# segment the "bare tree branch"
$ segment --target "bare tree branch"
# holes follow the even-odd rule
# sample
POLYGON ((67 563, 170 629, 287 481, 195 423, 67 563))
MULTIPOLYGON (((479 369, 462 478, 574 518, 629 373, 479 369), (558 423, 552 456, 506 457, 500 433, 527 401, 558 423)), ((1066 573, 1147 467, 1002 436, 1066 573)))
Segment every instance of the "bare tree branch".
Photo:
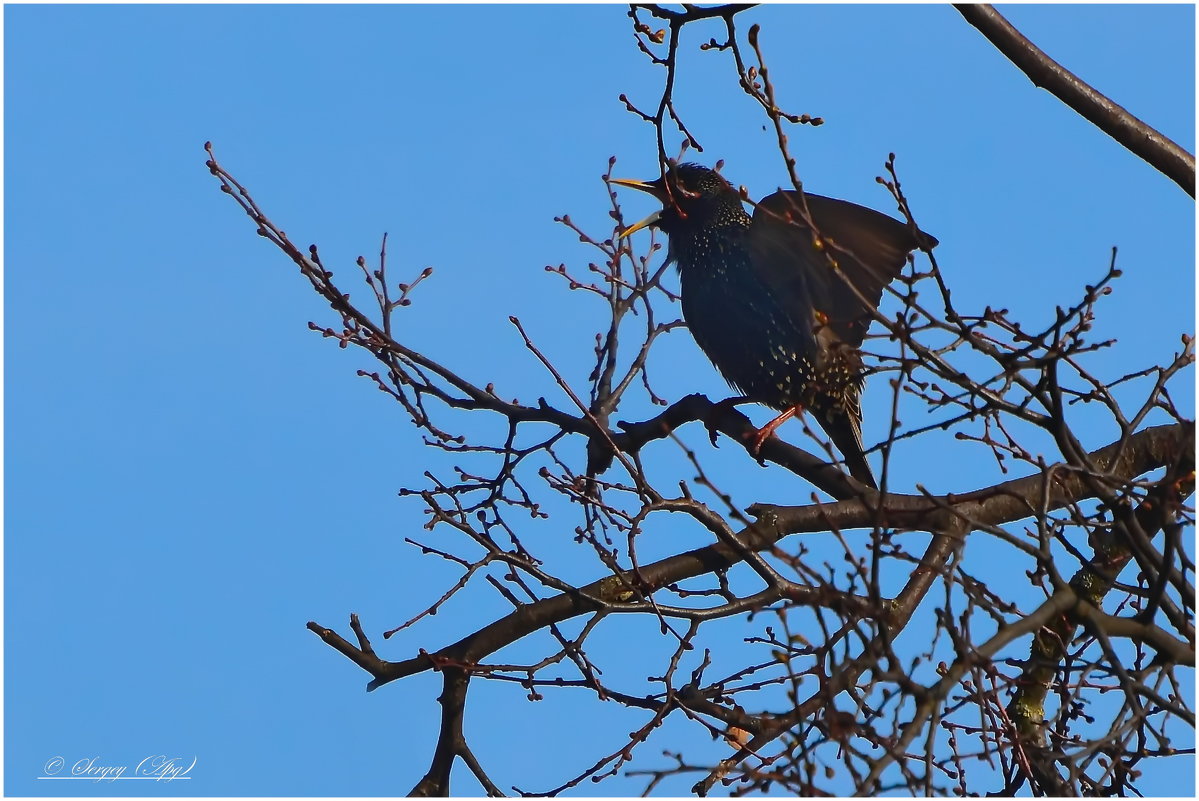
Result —
POLYGON ((1054 60, 1026 38, 989 4, 955 4, 955 8, 1002 53, 1028 76, 1033 84, 1048 91, 1128 149, 1175 182, 1191 196, 1195 197, 1195 160, 1193 155, 1090 86, 1054 60))
MULTIPOLYGON (((426 558, 440 560, 457 574, 381 632, 410 656, 396 661, 381 658, 357 615, 350 615, 350 638, 311 621, 307 628, 369 674, 368 690, 429 670, 442 674, 441 721, 431 761, 412 795, 447 795, 459 759, 487 795, 502 794, 491 775, 520 766, 484 766, 466 740, 470 689, 485 681, 523 690, 529 701, 582 690, 637 717, 615 742, 581 758, 555 786, 525 794, 555 795, 615 775, 631 763, 665 722, 681 722, 732 751, 697 763, 673 740, 664 766, 626 771, 647 778, 647 794, 668 777, 695 773, 694 792, 826 794, 830 786, 863 794, 1015 793, 1133 795, 1143 761, 1180 754, 1179 731, 1194 737, 1193 695, 1178 674, 1194 662, 1194 410, 1177 408, 1171 388, 1195 360, 1193 337, 1134 353, 1139 362, 1110 375, 1106 353, 1118 347, 1125 319, 1100 315, 1122 276, 1116 260, 1082 268, 1076 293, 1048 300, 1048 321, 1029 326, 1006 309, 960 309, 931 249, 925 249, 886 290, 899 312, 878 314, 861 353, 877 386, 889 386, 891 418, 882 444, 882 491, 873 491, 843 473, 834 450, 798 417, 812 452, 775 437, 752 449, 756 427, 737 407, 742 397, 716 401, 650 380, 651 350, 661 336, 681 327, 668 265, 633 251, 613 186, 606 187, 613 230, 595 235, 566 216, 558 218, 596 259, 582 268, 561 263, 544 268, 582 303, 603 304, 604 320, 580 370, 555 363, 515 317, 519 355, 532 354, 544 371, 518 388, 524 403, 495 389, 505 374, 469 378, 402 337, 413 328, 394 323, 432 268, 401 284, 389 279, 386 237, 375 267, 360 256, 350 273, 368 284, 367 303, 354 302, 314 245, 301 250, 207 148, 206 166, 263 237, 280 249, 330 307, 333 319, 309 327, 373 363, 357 373, 398 404, 426 445, 453 459, 452 468, 399 491, 423 509, 426 533, 405 538, 426 558), (925 460, 993 467, 987 486, 965 492, 923 486, 911 471, 925 460), (659 656, 602 648, 595 633, 623 632, 632 614, 653 622, 659 656), (765 503, 752 476, 765 469, 787 482, 781 503, 765 503), (722 620, 746 631, 712 654, 705 639, 722 620), (633 660, 648 684, 633 686, 604 669, 633 660), (481 591, 498 595, 508 614, 463 599, 481 591), (501 653, 531 654, 518 664, 489 662, 501 653), (630 396, 651 404, 625 421, 630 396), (452 637, 440 621, 458 601, 452 637), (745 478, 735 492, 721 486, 731 473, 745 478), (943 431, 955 437, 918 449, 943 431), (567 400, 558 409, 537 392, 567 400), (915 409, 919 425, 902 424, 915 409)), ((737 33, 745 6, 635 5, 629 11, 637 50, 664 71, 654 113, 641 112, 622 94, 628 112, 651 126, 663 165, 669 146, 700 147, 673 101, 689 36, 706 24, 718 34, 697 47, 728 64, 728 74, 770 124, 792 187, 803 187, 788 138, 822 119, 781 109, 760 26, 737 33)), ((891 154, 880 178, 911 231, 920 231, 891 154)), ((1020 38, 1018 50, 1092 100, 1090 90, 1020 38)), ((816 233, 833 273, 855 245, 816 233)), ((1122 109, 1098 103, 1096 115, 1135 131, 1122 109)), ((816 230, 802 199, 790 218, 816 230)), ((987 7, 962 14, 1003 21, 987 7)))

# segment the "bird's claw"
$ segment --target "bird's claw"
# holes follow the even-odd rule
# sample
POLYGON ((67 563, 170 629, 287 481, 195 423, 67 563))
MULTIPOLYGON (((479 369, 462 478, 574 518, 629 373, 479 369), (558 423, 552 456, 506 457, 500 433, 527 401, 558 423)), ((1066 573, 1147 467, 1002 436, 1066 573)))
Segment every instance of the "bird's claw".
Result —
POLYGON ((717 438, 720 431, 718 427, 718 420, 728 411, 734 411, 738 405, 748 402, 748 398, 735 396, 731 398, 727 398, 712 405, 711 409, 703 418, 703 422, 708 433, 712 446, 717 447, 717 438))

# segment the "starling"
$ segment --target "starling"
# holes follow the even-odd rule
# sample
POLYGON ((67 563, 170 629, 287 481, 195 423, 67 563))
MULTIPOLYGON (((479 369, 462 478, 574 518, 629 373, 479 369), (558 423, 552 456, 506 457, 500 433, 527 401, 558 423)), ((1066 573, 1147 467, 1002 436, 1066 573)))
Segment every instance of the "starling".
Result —
MULTIPOLYGON (((647 192, 661 200, 665 208, 622 232, 622 236, 652 225, 669 235, 668 262, 674 261, 680 273, 683 317, 695 340, 727 381, 748 399, 782 412, 757 433, 755 449, 784 421, 805 409, 812 414, 843 456, 851 476, 873 488, 877 486, 862 447, 860 395, 864 384, 859 350, 884 289, 900 272, 910 252, 922 244, 909 226, 879 212, 841 200, 792 191, 778 191, 758 203, 752 216, 745 210, 738 191, 716 171, 696 164, 672 165, 666 176, 650 182, 614 178, 613 183, 647 192), (803 221, 803 199, 815 231, 803 221)), ((933 237, 921 234, 929 248, 937 243, 933 237)))

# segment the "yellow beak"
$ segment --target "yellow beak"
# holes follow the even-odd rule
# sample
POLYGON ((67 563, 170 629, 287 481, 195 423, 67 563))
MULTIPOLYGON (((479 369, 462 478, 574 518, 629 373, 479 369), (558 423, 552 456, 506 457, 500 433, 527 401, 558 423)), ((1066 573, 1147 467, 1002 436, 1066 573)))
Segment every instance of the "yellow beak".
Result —
POLYGON ((635 189, 652 194, 658 197, 661 191, 659 185, 655 182, 648 182, 634 179, 612 178, 610 183, 635 189))
MULTIPOLYGON (((651 194, 661 201, 665 201, 660 184, 653 182, 648 182, 632 179, 610 179, 610 183, 631 188, 651 194)), ((636 232, 655 224, 660 217, 662 210, 658 210, 642 220, 626 228, 619 233, 622 238, 627 237, 636 232)))

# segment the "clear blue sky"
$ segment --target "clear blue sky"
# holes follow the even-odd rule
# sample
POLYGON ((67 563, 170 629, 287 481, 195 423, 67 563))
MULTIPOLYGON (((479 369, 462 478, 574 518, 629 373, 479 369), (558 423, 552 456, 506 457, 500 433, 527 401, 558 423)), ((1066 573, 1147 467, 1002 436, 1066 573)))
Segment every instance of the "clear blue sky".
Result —
MULTIPOLYGON (((514 313, 581 388, 598 319, 591 303, 542 270, 548 264, 584 265, 593 256, 551 218, 566 212, 598 234, 608 230, 602 173, 613 154, 621 176, 654 177, 653 131, 622 109, 620 92, 650 106, 662 77, 633 46, 624 7, 208 7, 6 6, 5 11, 5 729, 5 793, 10 795, 386 795, 407 792, 427 767, 438 716, 436 676, 420 675, 367 695, 364 674, 303 628, 310 618, 344 631, 351 610, 374 632, 397 625, 451 585, 457 573, 402 542, 422 535, 421 503, 395 496, 429 469, 447 474, 453 461, 424 447, 400 408, 353 373, 371 362, 309 333, 306 322, 334 319, 285 258, 261 238, 203 167, 205 139, 281 227, 349 279, 359 253, 373 259, 386 230, 396 280, 436 268, 402 318, 406 341, 508 395, 564 402, 506 320, 514 313), (82 786, 34 779, 52 757, 130 765, 157 753, 198 760, 190 782, 172 786, 131 782, 82 786)), ((800 172, 810 190, 892 210, 875 177, 894 151, 919 223, 940 238, 939 260, 963 308, 1002 307, 1041 323, 1104 271, 1113 245, 1127 274, 1100 313, 1120 342, 1110 359, 1113 377, 1194 331, 1193 202, 1177 187, 1032 84, 947 6, 771 6, 742 15, 742 29, 757 21, 784 107, 828 121, 792 135, 800 172)), ((1019 6, 1001 10, 1054 58, 1194 152, 1194 9, 1188 6, 1019 6)), ((548 789, 615 748, 645 717, 577 695, 528 704, 519 688, 479 685, 467 725, 472 745, 501 788, 548 789)), ((786 180, 763 116, 735 85, 727 54, 696 52, 696 44, 721 33, 716 23, 687 39, 676 101, 711 162, 723 157, 726 175, 762 197, 786 180)), ((508 609, 483 592, 377 648, 392 659, 438 648, 508 609)), ((973 489, 995 478, 993 465, 960 463, 914 448, 896 455, 898 475, 944 491, 973 489)), ((728 390, 681 332, 664 344, 678 363, 657 369, 658 392, 723 394, 728 390)), ((1193 768, 1178 759, 1145 789, 1174 793, 1193 768)), ((887 401, 866 397, 867 439, 881 435, 887 401)), ((644 781, 620 777, 581 791, 635 795, 644 781)), ((670 729, 641 749, 643 767, 662 763, 670 729)), ((570 516, 558 523, 559 549, 572 549, 570 516)), ((578 579, 598 577, 591 557, 580 552, 578 579)), ((630 219, 650 211, 645 197, 625 200, 630 219)), ((796 484, 754 473, 761 488, 796 484)), ((469 777, 456 775, 458 792, 477 792, 469 777)), ((684 794, 694 776, 663 788, 684 794)), ((1096 447, 1114 435, 1084 431, 1096 447)), ((629 643, 654 625, 624 630, 629 643)))

